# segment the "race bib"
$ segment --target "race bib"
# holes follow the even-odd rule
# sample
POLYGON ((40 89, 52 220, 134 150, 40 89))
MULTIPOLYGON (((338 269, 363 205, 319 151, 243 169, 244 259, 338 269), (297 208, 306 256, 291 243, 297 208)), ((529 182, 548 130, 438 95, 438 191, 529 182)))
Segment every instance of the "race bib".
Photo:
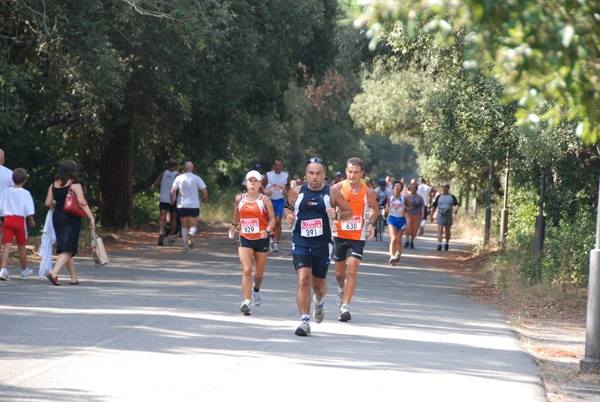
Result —
POLYGON ((352 216, 354 217, 350 220, 344 221, 341 222, 341 229, 345 231, 360 231, 362 228, 362 217, 360 216, 352 216))
POLYGON ((323 224, 321 219, 315 219, 311 220, 301 221, 301 236, 306 237, 315 237, 323 235, 323 224))
POLYGON ((250 219, 242 219, 240 220, 241 228, 241 233, 244 234, 254 234, 259 232, 259 225, 258 218, 254 218, 250 219))
POLYGON ((273 184, 271 190, 273 194, 283 194, 284 190, 284 187, 276 184, 273 184))

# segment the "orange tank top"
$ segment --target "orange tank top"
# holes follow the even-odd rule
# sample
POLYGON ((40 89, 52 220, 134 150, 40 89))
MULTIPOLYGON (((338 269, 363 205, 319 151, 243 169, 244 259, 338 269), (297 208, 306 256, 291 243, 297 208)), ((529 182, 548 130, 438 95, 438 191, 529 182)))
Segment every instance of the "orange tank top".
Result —
POLYGON ((367 188, 365 184, 361 182, 361 190, 357 193, 353 193, 349 187, 348 180, 343 180, 342 185, 341 192, 353 211, 353 219, 346 221, 336 221, 337 237, 346 239, 357 240, 365 240, 364 219, 366 212, 367 204, 367 188))
POLYGON ((261 239, 261 232, 267 228, 268 224, 268 214, 264 204, 264 196, 262 193, 257 200, 251 201, 247 201, 247 194, 243 194, 242 198, 237 206, 240 213, 240 235, 250 240, 261 239))

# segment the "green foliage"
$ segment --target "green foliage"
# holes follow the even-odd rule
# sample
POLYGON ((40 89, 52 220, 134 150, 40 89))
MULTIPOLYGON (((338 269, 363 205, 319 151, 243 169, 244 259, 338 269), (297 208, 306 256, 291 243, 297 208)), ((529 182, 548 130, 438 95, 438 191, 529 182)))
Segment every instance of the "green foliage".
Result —
POLYGON ((586 208, 578 211, 572 219, 562 219, 558 226, 552 226, 547 229, 543 255, 541 262, 542 279, 549 282, 568 283, 583 287, 587 286, 589 265, 589 251, 594 248, 595 218, 593 208, 586 208))
POLYGON ((589 143, 595 143, 600 136, 600 116, 597 109, 600 93, 600 69, 598 44, 600 37, 599 15, 596 1, 515 0, 505 1, 485 1, 473 0, 424 2, 419 0, 405 0, 383 1, 378 0, 354 4, 348 15, 356 27, 368 27, 367 35, 372 38, 372 48, 381 37, 387 22, 401 23, 409 36, 417 36, 420 26, 425 25, 429 31, 438 33, 435 38, 437 43, 451 45, 464 35, 468 44, 466 61, 462 64, 467 68, 483 68, 492 62, 492 74, 505 86, 504 99, 507 104, 518 100, 519 107, 515 115, 521 125, 534 125, 541 120, 547 120, 552 127, 563 119, 577 122, 576 133, 581 136, 589 143), (542 115, 537 115, 537 109, 551 101, 553 106, 542 115))
POLYGON ((143 191, 145 192, 140 192, 134 195, 133 202, 133 219, 132 221, 134 225, 141 225, 150 222, 158 222, 160 217, 159 204, 159 195, 157 192, 143 191))

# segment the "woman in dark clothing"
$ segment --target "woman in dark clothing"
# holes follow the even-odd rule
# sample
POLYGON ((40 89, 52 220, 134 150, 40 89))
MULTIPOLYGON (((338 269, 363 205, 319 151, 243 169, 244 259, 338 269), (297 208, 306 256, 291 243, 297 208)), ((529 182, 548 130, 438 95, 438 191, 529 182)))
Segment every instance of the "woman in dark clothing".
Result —
POLYGON ((70 186, 80 205, 90 220, 90 229, 95 231, 95 219, 85 199, 82 186, 77 179, 77 165, 74 161, 66 160, 59 165, 55 180, 49 188, 45 204, 48 207, 54 209, 52 220, 56 236, 58 256, 54 268, 45 276, 51 281, 53 285, 59 286, 58 275, 62 267, 66 265, 71 277, 70 284, 75 285, 79 284, 75 270, 74 256, 78 253, 78 243, 81 226, 81 218, 72 215, 63 211, 65 200, 70 186))

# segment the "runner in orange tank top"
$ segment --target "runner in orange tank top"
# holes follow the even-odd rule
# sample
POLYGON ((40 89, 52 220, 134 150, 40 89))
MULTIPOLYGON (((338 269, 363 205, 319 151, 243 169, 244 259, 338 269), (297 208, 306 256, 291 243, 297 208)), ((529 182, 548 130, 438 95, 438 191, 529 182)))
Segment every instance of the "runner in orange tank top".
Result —
POLYGON ((349 158, 346 167, 346 173, 347 179, 335 185, 342 193, 344 197, 351 207, 353 212, 353 217, 349 220, 336 222, 336 233, 334 233, 334 246, 333 257, 336 268, 335 276, 339 285, 337 297, 337 303, 340 308, 339 321, 348 322, 351 318, 349 305, 356 288, 356 279, 359 265, 362 258, 367 229, 369 234, 367 241, 371 240, 374 236, 374 225, 379 209, 376 198, 375 192, 360 180, 364 172, 362 159, 357 158, 349 158), (364 222, 368 207, 370 207, 368 222, 364 222), (351 255, 347 257, 350 250, 351 255))
POLYGON ((258 307, 262 302, 260 288, 262 281, 269 248, 269 235, 275 225, 275 216, 272 204, 270 199, 259 193, 261 184, 259 172, 252 170, 246 176, 247 193, 237 196, 232 225, 228 232, 231 239, 239 225, 240 232, 238 253, 243 270, 242 285, 244 299, 239 310, 245 315, 250 315, 250 305, 252 301, 258 307), (255 263, 254 280, 254 286, 252 290, 252 259, 255 263))

